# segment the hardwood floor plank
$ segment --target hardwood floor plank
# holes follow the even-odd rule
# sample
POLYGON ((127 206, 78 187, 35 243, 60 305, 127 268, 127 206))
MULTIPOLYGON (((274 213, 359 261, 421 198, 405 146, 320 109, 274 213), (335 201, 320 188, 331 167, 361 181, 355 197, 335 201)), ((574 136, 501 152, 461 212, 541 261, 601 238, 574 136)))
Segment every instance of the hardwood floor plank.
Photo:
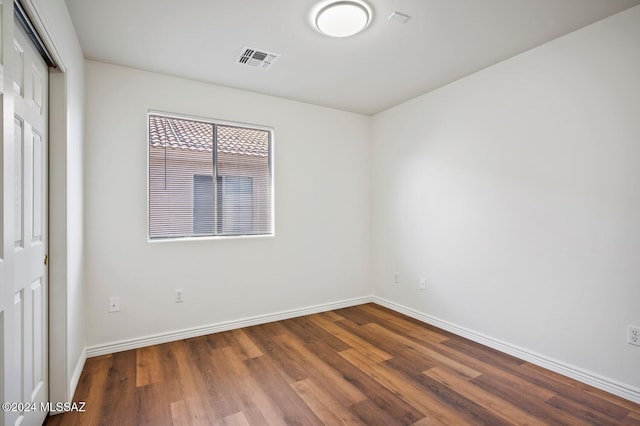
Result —
POLYGON ((489 365, 494 365, 503 368, 518 367, 526 362, 510 355, 494 350, 492 350, 480 344, 461 337, 457 337, 443 342, 441 344, 452 348, 460 353, 464 353, 489 365))
POLYGON ((250 373, 264 392, 268 394, 271 399, 282 411, 286 423, 291 425, 296 424, 313 426, 323 424, 320 420, 308 407, 300 398, 298 394, 289 386, 290 382, 287 377, 278 367, 273 361, 263 356, 246 360, 245 363, 250 373))
POLYGON ((186 415, 180 411, 177 412, 182 415, 181 419, 182 424, 211 424, 216 417, 217 412, 215 408, 211 405, 209 395, 205 391, 207 388, 203 375, 198 372, 198 367, 192 360, 187 341, 176 341, 171 345, 176 365, 173 377, 176 386, 175 393, 171 407, 172 416, 174 416, 174 410, 181 410, 183 405, 187 411, 186 415), (182 406, 174 407, 174 402, 178 403, 182 402, 182 406))
POLYGON ((546 403, 551 406, 559 409, 571 416, 583 420, 589 424, 596 424, 601 426, 614 425, 618 425, 627 416, 628 412, 627 412, 620 418, 613 418, 597 410, 592 409, 560 395, 557 395, 547 401, 546 403))
POLYGON ((308 377, 308 373, 303 362, 299 359, 296 359, 277 339, 278 337, 286 334, 286 328, 284 333, 280 333, 275 335, 270 333, 262 327, 249 327, 246 331, 253 341, 269 359, 273 361, 284 374, 290 383, 302 380, 308 377))
MULTIPOLYGON (((386 388, 382 387, 371 377, 363 371, 357 368, 338 353, 331 350, 325 346, 320 342, 316 342, 310 349, 322 356, 323 361, 342 374, 345 379, 359 389, 366 390, 366 395, 369 401, 370 401, 390 416, 404 424, 410 424, 424 417, 420 412, 386 388)), ((358 406, 362 405, 366 406, 366 400, 361 403, 354 404, 358 406)))
POLYGON ((234 341, 234 347, 239 354, 241 354, 243 360, 258 357, 264 355, 261 351, 253 342, 242 329, 231 330, 231 335, 234 341))
POLYGON ((234 414, 227 416, 213 424, 219 426, 250 426, 250 424, 242 411, 234 414))
MULTIPOLYGON (((171 401, 167 392, 165 383, 156 383, 135 388, 135 398, 137 402, 137 407, 134 425, 143 426, 172 426, 172 420, 171 401)), ((108 423, 111 424, 125 424, 123 423, 108 423)))
POLYGON ((335 310, 334 312, 358 325, 362 325, 379 321, 376 317, 364 311, 360 310, 358 306, 353 307, 335 310))
MULTIPOLYGON (((445 386, 417 371, 409 365, 398 358, 394 358, 383 363, 383 365, 400 374, 406 381, 411 383, 421 389, 430 399, 439 401, 444 407, 465 417, 473 424, 478 425, 484 424, 493 426, 498 425, 504 425, 509 424, 501 418, 485 408, 458 392, 445 386)), ((457 371, 449 370, 453 373, 461 377, 457 371)))
POLYGON ((309 378, 313 378, 315 382, 329 391, 342 404, 347 406, 367 399, 365 395, 358 389, 349 382, 345 380, 343 376, 324 362, 317 356, 309 350, 299 341, 287 335, 282 335, 275 338, 280 341, 289 352, 294 354, 302 359, 307 367, 309 378))
POLYGON ((281 321, 276 321, 274 322, 262 324, 258 326, 250 327, 243 330, 247 331, 255 328, 259 328, 264 333, 274 337, 279 335, 288 333, 289 331, 284 326, 281 321))
POLYGON ((395 312, 376 304, 372 303, 367 303, 353 307, 353 309, 357 309, 360 311, 366 312, 367 314, 372 315, 376 318, 375 322, 388 321, 392 319, 399 318, 395 312))
POLYGON ((221 425, 290 425, 355 424, 378 425, 501 425, 505 424, 558 425, 640 425, 640 405, 520 360, 374 304, 367 304, 343 309, 204 336, 88 359, 79 381, 74 401, 85 401, 87 412, 63 414, 46 419, 47 425, 221 425))
POLYGON ((222 418, 237 413, 240 409, 237 402, 227 396, 226 388, 233 386, 233 380, 228 376, 228 372, 221 364, 214 362, 212 350, 207 339, 202 339, 192 340, 190 339, 185 342, 188 349, 189 360, 194 370, 193 374, 199 376, 203 385, 201 389, 203 401, 206 403, 216 418, 222 418))
MULTIPOLYGON (((416 348, 419 344, 412 344, 408 346, 400 344, 395 338, 390 338, 386 336, 376 334, 375 330, 362 326, 356 324, 349 320, 345 320, 336 323, 337 325, 366 342, 371 346, 383 351, 392 356, 381 360, 371 359, 377 362, 382 362, 397 357, 404 359, 410 364, 414 365, 416 369, 422 371, 434 366, 433 361, 422 356, 416 348)), ((365 353, 357 347, 356 349, 363 353, 365 353)))
POLYGON ((99 416, 99 424, 116 424, 126 426, 135 424, 135 416, 130 413, 138 413, 138 407, 136 393, 136 351, 132 350, 117 353, 112 355, 112 361, 104 388, 104 395, 117 395, 117 398, 102 398, 102 403, 101 412, 99 416))
POLYGON ((351 406, 350 409, 359 419, 364 424, 368 426, 380 425, 381 426, 397 426, 406 425, 411 423, 405 418, 395 416, 369 399, 358 403, 351 406))
POLYGON ((424 346, 418 345, 414 342, 400 335, 396 334, 377 324, 368 324, 363 327, 368 328, 378 335, 386 337, 390 340, 394 341, 400 346, 408 350, 415 350, 424 358, 433 361, 435 365, 443 365, 463 376, 470 379, 479 376, 481 373, 469 367, 424 346))
POLYGON ((193 397, 178 401, 171 402, 170 406, 172 422, 174 426, 207 425, 211 424, 215 419, 210 418, 207 410, 201 398, 197 397, 193 397))
POLYGON ((349 332, 340 326, 343 322, 338 323, 327 320, 325 317, 318 315, 312 315, 308 318, 312 321, 332 335, 339 339, 348 346, 337 351, 348 349, 348 347, 359 349, 361 353, 366 355, 376 362, 380 362, 391 358, 392 356, 386 352, 380 349, 373 344, 349 332))
POLYGON ((239 358, 236 351, 231 346, 213 350, 213 363, 218 364, 225 373, 228 382, 224 389, 226 398, 234 400, 247 419, 252 424, 277 425, 285 425, 283 412, 280 409, 267 395, 258 385, 243 362, 239 358))
MULTIPOLYGON (((175 369, 172 375, 176 385, 176 395, 174 395, 173 400, 178 401, 183 399, 198 398, 204 403, 202 399, 202 390, 206 388, 202 374, 198 373, 198 369, 195 363, 193 363, 187 342, 183 340, 175 342, 170 346, 175 360, 175 369)), ((204 408, 209 412, 213 409, 207 403, 204 408)))
MULTIPOLYGON (((498 358, 492 359, 486 356, 473 356, 466 352, 462 352, 451 347, 448 340, 435 344, 425 342, 423 346, 455 361, 465 365, 481 373, 490 374, 497 376, 506 374, 510 374, 510 366, 505 367, 504 364, 512 365, 512 361, 509 359, 498 358)), ((518 363, 514 366, 519 367, 522 363, 518 363)), ((551 391, 548 396, 551 397, 553 393, 551 391)), ((463 339, 459 337, 455 339, 463 339)), ((484 350, 491 350, 487 348, 484 350)))
POLYGON ((640 405, 634 403, 617 396, 572 379, 560 375, 554 372, 532 364, 527 362, 525 362, 519 367, 524 370, 530 370, 532 375, 537 375, 560 381, 566 384, 568 384, 578 389, 578 398, 581 398, 581 393, 584 392, 589 394, 588 398, 594 398, 597 400, 602 400, 608 402, 613 405, 612 409, 616 411, 620 408, 640 415, 640 405))
POLYGON ((329 311, 321 313, 318 315, 322 315, 326 317, 330 320, 333 321, 337 321, 344 320, 345 318, 341 316, 334 311, 329 311))
POLYGON ((55 426, 96 425, 100 424, 101 414, 101 408, 105 400, 108 396, 105 392, 108 375, 113 362, 113 355, 109 354, 93 358, 87 359, 76 390, 76 395, 81 396, 85 399, 74 399, 77 401, 82 401, 86 403, 86 412, 70 412, 48 417, 45 424, 51 426, 55 426))
MULTIPOLYGON (((513 364, 510 359, 485 357, 480 354, 476 357, 469 355, 465 352, 460 352, 450 347, 447 340, 447 344, 442 344, 436 347, 432 346, 427 346, 441 354, 467 366, 481 373, 485 378, 490 377, 496 379, 501 383, 508 386, 508 388, 521 395, 526 396, 530 395, 534 399, 543 402, 555 396, 555 392, 540 386, 538 386, 522 378, 511 374, 509 366, 513 364)), ((516 367, 521 366, 518 363, 516 367)))
POLYGON ((291 384, 291 386, 300 396, 309 407, 324 424, 329 425, 364 425, 356 415, 351 412, 331 395, 318 385, 311 379, 307 379, 291 384))
POLYGON ((472 424, 472 422, 442 404, 438 401, 430 398, 425 394, 424 390, 407 381, 401 376, 387 367, 378 363, 374 363, 354 349, 350 349, 339 353, 343 357, 360 369, 368 374, 381 385, 392 392, 422 413, 426 417, 437 424, 454 425, 461 425, 472 424))
POLYGON ((391 317, 394 317, 413 324, 421 328, 425 328, 426 329, 449 338, 455 337, 456 338, 460 337, 454 334, 447 331, 426 323, 422 321, 392 310, 383 306, 372 303, 367 304, 359 305, 353 308, 361 308, 365 307, 371 310, 376 310, 385 313, 391 317))
POLYGON ((189 365, 179 364, 176 357, 180 354, 180 346, 185 342, 172 342, 153 346, 154 351, 147 351, 137 350, 136 363, 136 376, 140 370, 140 353, 145 351, 148 357, 142 371, 145 377, 147 384, 139 386, 140 380, 136 380, 136 393, 138 408, 140 413, 137 419, 137 425, 152 425, 173 424, 170 420, 173 416, 172 403, 178 401, 183 401, 188 397, 188 403, 192 402, 195 395, 189 398, 188 381, 190 378, 189 365))
MULTIPOLYGON (((321 327, 310 319, 312 317, 302 317, 282 322, 285 327, 294 335, 304 343, 305 345, 320 341, 324 342, 333 348, 337 351, 348 349, 349 345, 330 332, 321 327)), ((334 323, 327 317, 322 317, 329 323, 334 323)))
POLYGON ((444 333, 433 331, 423 327, 421 327, 409 321, 397 318, 392 318, 380 325, 404 337, 422 344, 437 344, 452 338, 444 333))
POLYGON ((171 411, 172 423, 175 426, 182 426, 189 425, 193 424, 191 417, 187 408, 184 400, 179 400, 181 401, 172 402, 170 406, 171 411))
POLYGON ((546 390, 542 390, 537 387, 529 388, 526 384, 522 386, 517 385, 518 378, 509 377, 507 374, 497 375, 492 375, 484 374, 469 381, 477 386, 518 407, 533 416, 551 425, 583 425, 587 423, 566 414, 557 408, 547 405, 545 401, 556 395, 546 390), (546 395, 546 397, 541 397, 541 395, 546 395))
POLYGON ((448 333, 443 333, 442 330, 433 330, 422 325, 415 324, 414 322, 406 320, 406 317, 399 317, 385 310, 378 309, 371 304, 359 306, 360 309, 377 317, 381 320, 378 324, 402 336, 420 343, 432 343, 436 344, 449 339, 452 336, 448 333))
POLYGON ((479 404, 505 420, 514 424, 541 425, 545 425, 545 422, 533 416, 510 403, 482 389, 463 379, 458 375, 448 371, 446 368, 436 367, 423 372, 426 375, 452 390, 479 404))
POLYGON ((549 389, 565 398, 570 399, 581 405, 588 406, 590 410, 594 410, 613 418, 620 419, 625 417, 629 411, 625 408, 584 391, 578 386, 576 381, 558 374, 546 375, 541 375, 533 373, 531 369, 522 366, 511 372, 515 375, 523 378, 533 384, 549 389))
POLYGON ((214 349, 218 349, 231 346, 234 344, 235 340, 232 335, 231 330, 222 332, 211 334, 204 336, 204 339, 207 343, 210 348, 214 349))
POLYGON ((472 354, 474 358, 483 358, 490 362, 495 361, 495 356, 500 356, 508 362, 496 363, 503 371, 502 377, 508 377, 510 381, 520 381, 522 392, 529 392, 536 389, 548 394, 549 399, 558 393, 575 400, 580 400, 579 403, 585 404, 594 409, 617 418, 623 417, 629 411, 622 406, 626 404, 636 405, 628 401, 621 405, 617 404, 621 399, 609 394, 607 398, 602 398, 596 395, 599 391, 589 386, 525 362, 519 363, 518 359, 501 354, 493 354, 481 345, 467 341, 462 340, 445 344, 456 348, 456 351, 462 351, 472 354), (473 345, 474 349, 468 352, 468 349, 473 345), (585 389, 591 389, 592 392, 585 392, 585 389), (492 357, 487 360, 487 356, 492 357))
POLYGON ((630 414, 626 416, 624 420, 622 421, 621 425, 626 426, 640 426, 640 414, 639 414, 635 412, 631 412, 630 414))
POLYGON ((161 358, 158 345, 153 345, 155 346, 143 347, 136 351, 136 387, 140 387, 159 382, 164 381, 164 376, 161 370, 162 366, 161 358))

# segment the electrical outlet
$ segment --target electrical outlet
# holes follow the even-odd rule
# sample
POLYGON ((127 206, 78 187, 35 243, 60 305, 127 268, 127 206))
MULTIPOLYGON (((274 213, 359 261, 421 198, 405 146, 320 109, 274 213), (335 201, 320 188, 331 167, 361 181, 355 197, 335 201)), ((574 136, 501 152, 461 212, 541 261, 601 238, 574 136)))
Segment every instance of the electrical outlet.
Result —
POLYGON ((394 272, 394 277, 393 282, 394 284, 398 284, 400 283, 399 272, 394 272))
POLYGON ((640 327, 629 325, 628 326, 627 335, 628 343, 632 345, 640 346, 640 327))
POLYGON ((175 303, 180 303, 184 302, 184 300, 183 296, 184 290, 182 289, 175 289, 175 303))
POLYGON ((426 278, 420 278, 419 283, 419 289, 424 290, 426 290, 426 278))
POLYGON ((119 312, 120 308, 120 304, 119 297, 110 297, 109 299, 109 303, 108 312, 111 313, 115 312, 119 312))

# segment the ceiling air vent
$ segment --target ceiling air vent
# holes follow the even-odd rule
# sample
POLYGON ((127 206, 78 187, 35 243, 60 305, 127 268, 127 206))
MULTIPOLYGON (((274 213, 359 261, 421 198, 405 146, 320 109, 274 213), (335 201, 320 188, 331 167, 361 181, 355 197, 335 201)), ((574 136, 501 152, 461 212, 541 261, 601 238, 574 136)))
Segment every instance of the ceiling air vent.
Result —
POLYGON ((263 51, 247 47, 243 47, 241 55, 237 58, 237 63, 248 66, 264 70, 268 70, 276 61, 280 56, 279 54, 263 51))

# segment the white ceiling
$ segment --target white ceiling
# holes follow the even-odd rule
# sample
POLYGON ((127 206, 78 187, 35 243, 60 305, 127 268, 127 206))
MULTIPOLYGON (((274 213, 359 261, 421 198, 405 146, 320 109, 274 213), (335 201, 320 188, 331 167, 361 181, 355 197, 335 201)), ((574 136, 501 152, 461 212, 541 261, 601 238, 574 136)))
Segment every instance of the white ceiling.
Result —
POLYGON ((311 27, 309 13, 320 0, 66 0, 85 56, 90 59, 198 80, 365 114, 373 114, 575 30, 640 3, 640 0, 367 0, 373 10, 373 22, 364 32, 350 38, 338 39, 323 36, 311 27), (235 60, 245 45, 283 55, 269 71, 236 65, 235 60), (412 16, 406 24, 389 23, 386 19, 394 10, 412 16))

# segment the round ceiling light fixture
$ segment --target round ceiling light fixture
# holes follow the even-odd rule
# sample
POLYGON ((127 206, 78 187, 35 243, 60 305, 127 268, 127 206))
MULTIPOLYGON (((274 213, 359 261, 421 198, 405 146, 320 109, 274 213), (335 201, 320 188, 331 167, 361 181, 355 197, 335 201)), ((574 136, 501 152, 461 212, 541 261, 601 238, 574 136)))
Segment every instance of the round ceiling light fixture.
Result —
POLYGON ((360 32, 366 28, 370 21, 371 15, 371 10, 364 2, 358 1, 335 1, 327 4, 321 5, 315 14, 314 22, 317 29, 324 34, 333 37, 346 37, 354 35, 360 32))

